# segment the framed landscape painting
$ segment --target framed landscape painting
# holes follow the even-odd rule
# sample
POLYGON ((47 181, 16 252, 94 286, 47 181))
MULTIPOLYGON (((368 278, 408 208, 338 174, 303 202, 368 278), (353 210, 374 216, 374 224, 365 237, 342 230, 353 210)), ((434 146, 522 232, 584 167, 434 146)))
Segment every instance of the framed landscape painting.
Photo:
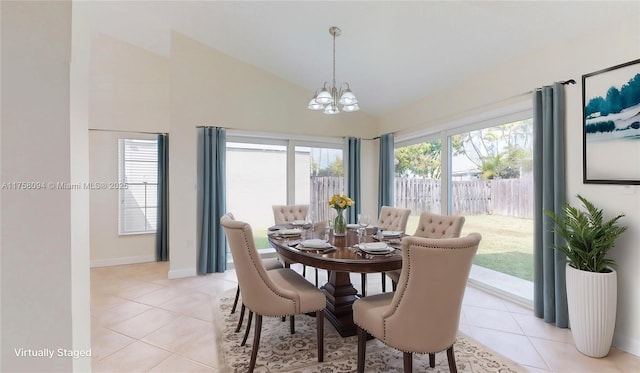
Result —
POLYGON ((583 182, 598 184, 633 184, 640 185, 640 59, 622 64, 588 74, 582 76, 583 100, 583 182))

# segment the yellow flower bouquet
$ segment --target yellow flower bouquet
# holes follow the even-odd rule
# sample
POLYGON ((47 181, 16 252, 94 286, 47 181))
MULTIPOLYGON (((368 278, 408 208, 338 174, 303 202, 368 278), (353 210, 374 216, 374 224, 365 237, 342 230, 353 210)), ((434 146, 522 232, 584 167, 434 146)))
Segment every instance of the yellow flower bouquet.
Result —
POLYGON ((329 203, 330 207, 336 210, 337 214, 334 220, 334 235, 344 235, 346 231, 346 221, 343 212, 349 207, 354 205, 356 203, 352 199, 345 195, 341 194, 335 194, 330 198, 329 203))

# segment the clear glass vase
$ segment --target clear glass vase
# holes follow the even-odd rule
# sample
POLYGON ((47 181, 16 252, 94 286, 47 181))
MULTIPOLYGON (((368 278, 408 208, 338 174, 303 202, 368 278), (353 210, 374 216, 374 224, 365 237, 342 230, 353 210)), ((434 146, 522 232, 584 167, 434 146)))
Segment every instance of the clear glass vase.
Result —
POLYGON ((334 235, 338 236, 342 236, 345 235, 346 229, 346 220, 344 214, 344 210, 336 210, 337 214, 334 220, 333 228, 334 230, 334 235))

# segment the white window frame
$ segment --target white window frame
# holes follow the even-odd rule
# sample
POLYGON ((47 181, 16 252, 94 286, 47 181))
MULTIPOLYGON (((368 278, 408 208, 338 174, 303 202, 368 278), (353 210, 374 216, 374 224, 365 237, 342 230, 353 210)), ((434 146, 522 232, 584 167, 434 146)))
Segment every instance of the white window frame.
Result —
MULTIPOLYGON (((295 204, 295 146, 321 147, 343 149, 343 161, 346 169, 346 151, 344 147, 344 141, 342 138, 320 137, 314 137, 295 135, 289 135, 273 133, 265 133, 236 130, 227 130, 226 142, 253 143, 271 145, 284 145, 287 149, 287 189, 286 194, 287 204, 295 204)), ((345 181, 347 176, 345 168, 345 181)))

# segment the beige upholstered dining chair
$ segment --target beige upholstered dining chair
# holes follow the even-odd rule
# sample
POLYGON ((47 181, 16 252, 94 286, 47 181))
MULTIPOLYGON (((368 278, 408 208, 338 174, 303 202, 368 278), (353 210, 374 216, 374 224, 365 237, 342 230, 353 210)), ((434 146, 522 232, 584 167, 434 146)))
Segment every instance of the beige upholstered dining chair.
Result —
POLYGON ((281 225, 290 224, 297 220, 306 220, 308 213, 309 205, 272 205, 274 220, 276 225, 281 225))
MULTIPOLYGON (((300 205, 272 205, 275 225, 285 225, 293 223, 295 221, 306 220, 308 215, 309 205, 300 204, 300 205)), ((315 269, 315 285, 318 286, 318 271, 319 270, 315 269)), ((303 270, 302 275, 306 277, 306 266, 304 265, 302 266, 303 270)), ((315 225, 313 228, 315 232, 315 225)))
MULTIPOLYGON (((284 267, 281 261, 276 258, 268 258, 262 260, 262 264, 267 271, 274 269, 278 269, 284 267)), ((239 318, 237 326, 235 331, 236 333, 240 331, 243 321, 246 307, 242 304, 239 318)), ((233 314, 235 313, 240 296, 240 287, 238 284, 236 291, 235 297, 232 308, 230 313, 233 314)))
POLYGON ((291 316, 291 333, 294 333, 294 315, 300 314, 315 313, 317 332, 317 349, 318 361, 322 363, 324 356, 324 311, 326 300, 324 293, 297 273, 289 268, 274 269, 269 271, 265 270, 254 243, 252 230, 249 224, 235 220, 231 214, 225 214, 220 220, 225 232, 233 258, 237 277, 242 295, 242 302, 249 310, 249 320, 254 312, 256 316, 250 363, 248 371, 253 372, 256 362, 259 345, 263 316, 280 317, 291 316))
POLYGON ((405 232, 407 223, 411 210, 409 209, 398 208, 386 206, 382 206, 380 212, 377 224, 378 229, 385 230, 398 231, 405 232))
MULTIPOLYGON (((399 231, 405 234, 407 223, 411 210, 409 209, 398 208, 387 206, 382 206, 377 223, 377 228, 380 230, 399 231)), ((363 296, 366 296, 366 273, 361 273, 361 291, 363 296)), ((382 279, 382 285, 383 291, 386 291, 386 278, 385 273, 381 273, 382 279)))
MULTIPOLYGON (((465 220, 464 216, 458 215, 442 215, 429 212, 422 212, 419 221, 418 226, 413 236, 431 238, 455 238, 460 236, 465 220)), ((394 291, 400 276, 400 270, 386 272, 384 273, 392 279, 394 291)), ((387 291, 386 290, 383 285, 383 291, 387 291)))
POLYGON ((457 372, 453 347, 458 330, 462 301, 473 258, 476 254, 481 237, 479 233, 472 233, 464 237, 435 239, 412 236, 405 237, 402 241, 403 266, 396 291, 392 293, 384 293, 358 299, 353 303, 353 319, 358 328, 358 361, 357 372, 364 372, 367 334, 377 338, 389 346, 404 352, 404 372, 412 372, 412 353, 429 353, 429 365, 435 367, 435 353, 446 350, 450 372, 457 372))

